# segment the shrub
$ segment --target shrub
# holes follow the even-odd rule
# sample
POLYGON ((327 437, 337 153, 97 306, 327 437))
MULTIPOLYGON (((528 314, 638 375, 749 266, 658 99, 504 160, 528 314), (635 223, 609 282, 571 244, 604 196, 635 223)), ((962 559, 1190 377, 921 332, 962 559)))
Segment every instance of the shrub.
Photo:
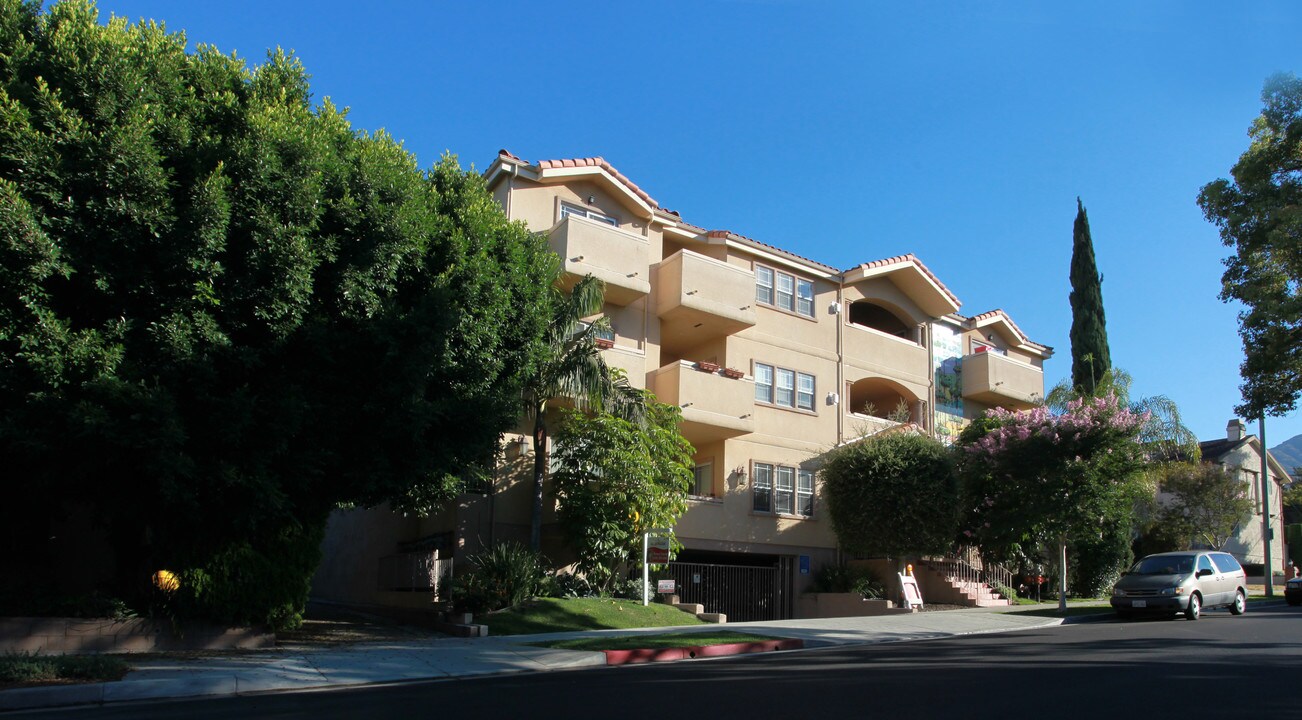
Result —
POLYGON ((864 571, 866 572, 855 580, 851 588, 851 591, 859 594, 866 599, 882 599, 886 597, 886 589, 883 583, 870 571, 864 571))
POLYGON ((867 599, 880 599, 886 597, 886 590, 884 585, 874 572, 865 568, 852 568, 843 564, 829 564, 821 567, 816 575, 809 592, 822 593, 838 593, 855 592, 867 599))
POLYGON ((950 548, 958 527, 959 490, 949 451, 938 441, 924 436, 908 434, 876 435, 833 451, 822 472, 831 520, 838 538, 846 550, 860 556, 884 555, 894 557, 916 554, 943 553, 950 548))
POLYGON ((468 558, 472 569, 453 580, 451 591, 453 605, 459 610, 474 613, 488 612, 518 605, 533 597, 545 594, 549 584, 545 560, 541 555, 517 543, 506 542, 497 544, 487 550, 468 558))
POLYGON ((1115 527, 1103 531, 1100 537, 1071 542, 1068 567, 1069 581, 1073 594, 1079 597, 1103 597, 1108 595, 1123 571, 1131 564, 1134 558, 1131 548, 1131 536, 1128 527, 1115 527))
POLYGON ((180 570, 179 586, 174 593, 155 589, 150 593, 151 613, 171 620, 196 619, 234 625, 265 625, 274 631, 291 630, 300 626, 310 590, 311 578, 320 560, 320 547, 324 532, 324 522, 285 529, 273 538, 255 543, 248 541, 232 544, 208 557, 202 565, 180 570))
POLYGON ((574 573, 564 572, 547 579, 544 590, 544 594, 550 597, 561 598, 578 598, 595 596, 597 593, 585 577, 574 573))
POLYGON ((128 664, 120 658, 100 655, 86 656, 45 656, 21 652, 0 655, 0 683, 18 683, 41 682, 69 679, 92 681, 119 680, 130 670, 128 664))

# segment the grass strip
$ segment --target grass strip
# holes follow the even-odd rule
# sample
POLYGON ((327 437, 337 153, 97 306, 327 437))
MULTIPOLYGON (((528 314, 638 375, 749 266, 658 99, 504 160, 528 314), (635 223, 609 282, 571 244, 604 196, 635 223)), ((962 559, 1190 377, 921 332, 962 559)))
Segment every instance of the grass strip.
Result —
POLYGON ((706 624, 693 615, 664 604, 653 604, 643 607, 639 601, 607 598, 544 598, 533 600, 515 607, 475 617, 475 622, 489 626, 489 634, 493 636, 654 627, 667 627, 706 624))
POLYGON ((533 643, 530 645, 559 649, 595 651, 680 648, 755 642, 765 642, 779 639, 775 637, 730 631, 713 632, 652 634, 628 636, 575 638, 533 643))
POLYGON ((129 672, 130 666, 118 657, 98 655, 78 656, 74 655, 48 656, 20 652, 0 655, 0 683, 9 684, 45 683, 63 681, 77 681, 90 682, 119 680, 129 672))

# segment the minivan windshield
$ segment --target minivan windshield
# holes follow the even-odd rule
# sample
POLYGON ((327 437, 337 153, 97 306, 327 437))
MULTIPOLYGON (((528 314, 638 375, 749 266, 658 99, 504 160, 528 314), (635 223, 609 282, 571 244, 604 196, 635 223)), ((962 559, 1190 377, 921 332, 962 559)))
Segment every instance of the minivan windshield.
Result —
POLYGON ((1190 574, 1194 570, 1195 556, 1189 555, 1187 556, 1153 556, 1145 558, 1136 563, 1130 570, 1131 574, 1152 575, 1163 575, 1190 574))

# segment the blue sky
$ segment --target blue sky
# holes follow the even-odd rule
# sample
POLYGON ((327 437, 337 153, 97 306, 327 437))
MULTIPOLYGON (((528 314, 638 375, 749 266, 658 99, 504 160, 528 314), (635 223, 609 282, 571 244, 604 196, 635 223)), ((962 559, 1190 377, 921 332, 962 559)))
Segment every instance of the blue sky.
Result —
MULTIPOLYGON (((502 147, 528 160, 602 155, 662 204, 707 229, 728 229, 839 267, 910 252, 920 257, 958 296, 967 315, 1002 306, 1031 337, 1058 350, 1045 368, 1048 385, 1070 374, 1068 272, 1076 197, 1086 204, 1101 273, 1113 362, 1134 375, 1136 395, 1167 395, 1179 403, 1188 425, 1203 439, 1220 438, 1239 398, 1237 308, 1217 300, 1225 248, 1194 202, 1200 186, 1227 173, 1246 146, 1264 78, 1276 71, 1302 72, 1302 3, 1130 2, 1061 3, 744 0, 638 3, 396 1, 371 4, 330 0, 100 0, 101 13, 162 20, 170 29, 258 62, 276 45, 295 51, 313 76, 314 94, 348 107, 355 128, 388 130, 428 167, 446 150, 483 169, 502 147)), ((1302 434, 1302 412, 1267 420, 1268 445, 1302 434)))

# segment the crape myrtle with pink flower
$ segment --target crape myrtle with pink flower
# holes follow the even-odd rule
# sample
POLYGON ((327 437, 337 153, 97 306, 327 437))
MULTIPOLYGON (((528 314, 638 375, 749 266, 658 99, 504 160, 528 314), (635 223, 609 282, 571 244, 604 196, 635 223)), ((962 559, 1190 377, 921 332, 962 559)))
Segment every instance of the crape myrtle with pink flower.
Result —
POLYGON ((979 546, 987 558, 1011 560, 1036 555, 1039 547, 1058 547, 1061 558, 1067 543, 1099 536, 1105 529, 1131 526, 1136 502, 1145 493, 1142 472, 1147 464, 1143 445, 1137 440, 1151 415, 1130 409, 1113 393, 1070 400, 1062 413, 1043 407, 1018 413, 996 408, 968 426, 958 439, 958 461, 964 492, 964 540, 979 546))

